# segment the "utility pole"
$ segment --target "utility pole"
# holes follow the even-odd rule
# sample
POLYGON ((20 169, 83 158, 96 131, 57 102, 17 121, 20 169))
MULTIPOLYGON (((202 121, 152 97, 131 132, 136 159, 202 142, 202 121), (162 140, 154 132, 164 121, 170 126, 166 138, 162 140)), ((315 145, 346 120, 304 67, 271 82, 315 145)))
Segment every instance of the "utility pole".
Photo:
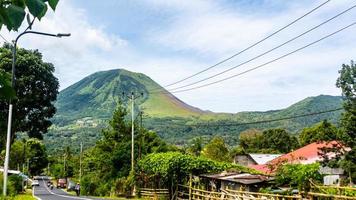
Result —
MULTIPOLYGON (((13 108, 13 103, 11 97, 9 101, 8 117, 7 126, 5 156, 4 164, 3 183, 3 196, 6 197, 7 195, 8 169, 9 167, 10 154, 11 140, 12 130, 13 108)), ((20 37, 26 34, 34 34, 46 36, 57 37, 59 38, 64 37, 69 37, 71 33, 62 33, 54 34, 42 32, 35 31, 31 31, 32 23, 33 25, 34 19, 25 30, 25 31, 19 34, 13 42, 12 51, 12 61, 11 80, 11 84, 13 89, 17 89, 15 87, 15 76, 16 64, 17 48, 17 44, 20 37)))
POLYGON ((142 154, 142 150, 144 142, 143 126, 143 116, 144 112, 142 111, 141 110, 139 114, 140 120, 140 125, 141 135, 140 139, 141 139, 139 143, 138 154, 138 158, 141 159, 142 154))
POLYGON ((66 152, 64 155, 64 162, 63 165, 64 163, 63 168, 64 172, 63 170, 65 178, 66 176, 66 152))
POLYGON ((142 111, 140 111, 140 127, 142 130, 143 126, 143 116, 144 112, 142 111))
POLYGON ((49 178, 50 174, 50 163, 48 161, 47 170, 47 175, 49 178))
MULTIPOLYGON (((134 101, 138 98, 143 96, 143 93, 142 93, 139 95, 135 95, 134 91, 133 93, 132 91, 130 95, 127 95, 127 98, 131 100, 131 144, 131 173, 134 173, 134 119, 134 101)), ((133 192, 133 196, 135 196, 135 187, 134 185, 133 192)), ((122 94, 125 95, 124 91, 122 94)))
POLYGON ((27 162, 27 175, 30 176, 29 167, 29 161, 30 159, 28 157, 27 162))
POLYGON ((80 165, 79 180, 80 185, 81 184, 82 170, 82 156, 83 148, 83 144, 81 141, 80 146, 80 165))

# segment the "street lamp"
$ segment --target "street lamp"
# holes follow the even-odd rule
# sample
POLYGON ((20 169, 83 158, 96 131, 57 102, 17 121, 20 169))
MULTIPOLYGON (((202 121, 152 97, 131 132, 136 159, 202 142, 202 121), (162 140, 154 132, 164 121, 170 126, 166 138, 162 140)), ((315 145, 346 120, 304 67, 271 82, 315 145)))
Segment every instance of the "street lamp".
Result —
MULTIPOLYGON (((6 196, 7 192, 7 185, 8 171, 10 147, 11 133, 12 115, 13 107, 11 99, 9 101, 9 107, 8 120, 7 129, 6 148, 6 152, 4 165, 4 169, 3 196, 6 196)), ((48 36, 61 38, 62 37, 67 37, 71 35, 70 33, 63 33, 53 34, 41 32, 34 31, 30 31, 28 30, 31 25, 25 30, 25 31, 18 35, 14 41, 13 40, 12 57, 12 75, 11 82, 13 89, 15 86, 15 65, 16 59, 17 43, 20 37, 26 34, 34 34, 48 36)))

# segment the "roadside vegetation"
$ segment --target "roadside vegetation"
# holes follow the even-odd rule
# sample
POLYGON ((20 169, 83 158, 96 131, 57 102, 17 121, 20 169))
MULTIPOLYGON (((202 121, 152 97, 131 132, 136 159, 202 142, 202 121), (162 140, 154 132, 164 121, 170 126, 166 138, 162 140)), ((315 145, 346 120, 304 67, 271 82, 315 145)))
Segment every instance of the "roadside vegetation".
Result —
MULTIPOLYGON (((130 196, 135 187, 167 188, 173 190, 180 184, 186 184, 193 174, 215 173, 228 170, 244 173, 259 174, 257 171, 232 163, 234 156, 250 153, 269 153, 284 154, 302 146, 313 142, 337 140, 344 147, 349 147, 351 151, 346 151, 338 146, 321 149, 324 162, 307 165, 295 164, 282 164, 276 168, 275 185, 296 188, 300 191, 308 191, 310 187, 309 181, 321 182, 322 177, 318 170, 320 166, 340 167, 345 170, 348 183, 356 182, 356 64, 342 65, 336 85, 341 90, 344 110, 339 121, 338 114, 334 114, 330 122, 325 117, 313 118, 313 125, 309 126, 311 120, 299 119, 292 121, 272 123, 274 128, 263 125, 255 126, 245 126, 240 129, 227 126, 215 126, 202 132, 196 122, 201 122, 198 117, 188 118, 166 117, 156 121, 151 121, 147 129, 135 119, 134 164, 131 168, 131 120, 125 102, 117 101, 113 113, 108 108, 105 113, 100 113, 99 119, 112 114, 110 121, 101 120, 101 125, 89 131, 90 141, 82 141, 72 133, 67 135, 77 143, 66 144, 64 148, 59 148, 61 141, 55 141, 49 154, 42 140, 52 125, 51 119, 56 112, 55 102, 57 99, 59 84, 54 74, 54 65, 43 61, 41 53, 37 50, 18 49, 18 55, 15 86, 13 89, 10 82, 11 62, 11 44, 4 44, 0 49, 0 135, 1 165, 4 161, 5 138, 7 117, 7 109, 10 98, 15 106, 13 126, 10 168, 20 170, 30 176, 45 174, 56 178, 68 178, 73 181, 81 183, 81 194, 97 196, 130 196), (149 129, 157 123, 167 123, 158 133, 149 129), (84 151, 79 154, 79 142, 85 142, 84 151), (171 121, 179 122, 179 128, 172 128, 171 121), (337 156, 329 160, 327 155, 331 152, 337 156), (282 126, 289 129, 278 128, 282 126), (176 144, 174 140, 179 140, 176 144)), ((5 27, 9 30, 17 30, 26 16, 39 19, 45 15, 48 6, 54 10, 59 0, 40 1, 36 0, 5 1, 0 4, 0 28, 5 27)), ((8 188, 9 200, 33 199, 30 194, 23 194, 22 183, 23 179, 12 174, 9 178, 8 188)), ((237 116, 232 121, 242 118, 248 120, 282 116, 286 111, 276 111, 264 116, 253 113, 237 116)), ((222 113, 211 124, 219 125, 232 122, 222 113)), ((56 118, 59 124, 69 124, 62 118, 56 118)), ((288 111, 300 111, 300 104, 288 111)), ((0 192, 2 189, 2 176, 0 176, 0 192)), ((207 115, 205 120, 209 121, 212 115, 207 115)), ((156 104, 160 100, 154 99, 156 104)), ((181 111, 185 116, 186 112, 181 111)))

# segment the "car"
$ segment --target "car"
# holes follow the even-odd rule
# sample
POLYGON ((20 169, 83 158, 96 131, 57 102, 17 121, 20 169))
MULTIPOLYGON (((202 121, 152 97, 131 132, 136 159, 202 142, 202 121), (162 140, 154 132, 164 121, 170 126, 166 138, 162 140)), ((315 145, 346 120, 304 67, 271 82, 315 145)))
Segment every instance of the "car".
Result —
POLYGON ((58 179, 57 184, 57 188, 61 188, 65 189, 67 187, 67 183, 66 179, 62 178, 60 179, 58 179))
POLYGON ((38 180, 33 180, 31 185, 33 186, 31 187, 35 186, 39 186, 40 185, 38 180))
POLYGON ((68 181, 67 187, 67 191, 75 191, 76 183, 72 181, 68 181))

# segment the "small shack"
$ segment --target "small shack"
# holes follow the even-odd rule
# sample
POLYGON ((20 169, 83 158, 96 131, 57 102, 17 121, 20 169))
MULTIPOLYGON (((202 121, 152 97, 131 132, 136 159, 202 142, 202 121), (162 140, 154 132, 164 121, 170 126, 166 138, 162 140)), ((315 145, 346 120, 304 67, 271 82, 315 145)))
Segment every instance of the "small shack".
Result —
POLYGON ((199 177, 204 184, 205 185, 205 189, 211 191, 220 191, 225 189, 240 190, 248 191, 253 192, 258 192, 262 187, 266 187, 270 184, 268 183, 273 180, 273 177, 262 175, 258 175, 246 173, 226 172, 221 172, 223 173, 215 174, 204 174, 199 176, 199 177))

